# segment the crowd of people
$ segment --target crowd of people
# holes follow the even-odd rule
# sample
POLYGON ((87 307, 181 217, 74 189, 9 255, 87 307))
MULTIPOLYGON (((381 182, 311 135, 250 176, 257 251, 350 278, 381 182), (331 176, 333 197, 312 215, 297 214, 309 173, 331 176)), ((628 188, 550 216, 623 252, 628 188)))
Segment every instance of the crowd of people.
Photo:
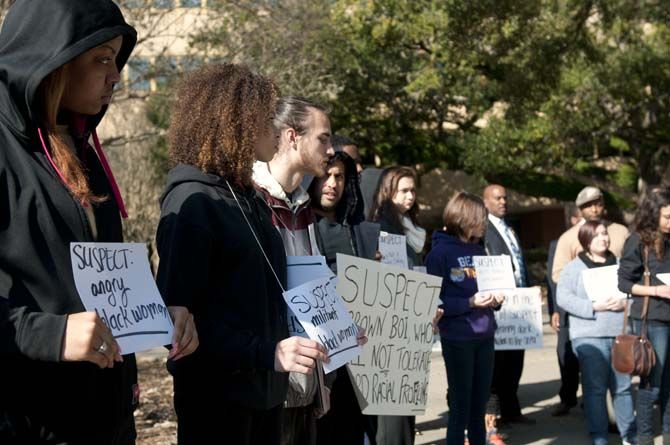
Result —
MULTIPOLYGON (((448 445, 505 445, 504 426, 535 423, 523 414, 517 394, 524 365, 524 350, 495 351, 496 313, 505 303, 505 293, 478 291, 473 255, 509 255, 517 288, 532 286, 521 240, 507 220, 508 202, 506 187, 490 183, 480 196, 461 191, 450 199, 430 243, 419 221, 416 171, 406 166, 364 169, 355 141, 332 133, 328 110, 309 98, 282 95, 272 80, 238 64, 210 64, 185 76, 178 86, 168 134, 170 170, 160 202, 161 214, 156 235, 160 264, 155 278, 175 328, 166 366, 173 378, 179 444, 294 444, 411 445, 415 440, 414 416, 363 416, 350 375, 344 367, 320 380, 319 366, 330 361, 325 346, 313 340, 289 333, 287 311, 282 295, 287 286, 287 256, 323 255, 330 270, 337 274, 337 253, 380 261, 379 233, 405 235, 408 267, 442 277, 441 306, 432 323, 440 338, 447 373, 448 445)), ((70 267, 70 242, 122 242, 123 199, 95 132, 138 37, 112 0, 16 0, 0 29, 0 270, 0 444, 133 444, 136 436, 133 414, 140 396, 134 355, 125 353, 98 314, 84 309, 70 267)), ((606 394, 610 390, 621 444, 650 445, 654 439, 654 405, 660 405, 664 443, 670 445, 670 373, 667 355, 670 335, 670 289, 657 275, 669 272, 670 190, 652 189, 640 204, 632 230, 605 219, 604 195, 598 188, 585 187, 575 199, 570 228, 550 247, 548 280, 551 326, 560 334, 557 350, 562 384, 554 416, 566 415, 576 405, 580 373, 587 427, 594 445, 606 444, 609 427, 606 394), (593 302, 583 284, 583 270, 618 264, 619 289, 630 297, 631 331, 646 331, 657 355, 651 374, 642 378, 634 404, 630 375, 619 373, 611 365, 611 346, 627 321, 628 300, 617 298, 593 302)), ((356 340, 362 346, 368 340, 361 329, 356 340)))

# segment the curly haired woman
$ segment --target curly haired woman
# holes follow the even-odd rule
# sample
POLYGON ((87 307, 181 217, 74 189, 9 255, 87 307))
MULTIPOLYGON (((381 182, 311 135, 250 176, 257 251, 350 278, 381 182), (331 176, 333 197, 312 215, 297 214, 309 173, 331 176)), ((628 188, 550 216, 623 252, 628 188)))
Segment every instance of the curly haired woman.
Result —
POLYGON ((317 359, 328 361, 323 346, 304 338, 288 336, 285 304, 281 295, 286 279, 286 262, 282 240, 272 224, 267 208, 252 186, 252 167, 254 160, 269 161, 276 151, 277 141, 272 124, 278 92, 273 82, 240 65, 225 64, 204 67, 185 78, 179 88, 168 135, 170 161, 174 166, 169 174, 166 189, 161 199, 161 217, 157 234, 158 249, 161 259, 157 280, 165 300, 191 308, 201 341, 199 350, 188 359, 168 362, 168 368, 174 378, 174 399, 178 420, 178 439, 180 444, 223 443, 246 444, 278 444, 280 439, 281 411, 287 393, 288 371, 311 373, 317 359))

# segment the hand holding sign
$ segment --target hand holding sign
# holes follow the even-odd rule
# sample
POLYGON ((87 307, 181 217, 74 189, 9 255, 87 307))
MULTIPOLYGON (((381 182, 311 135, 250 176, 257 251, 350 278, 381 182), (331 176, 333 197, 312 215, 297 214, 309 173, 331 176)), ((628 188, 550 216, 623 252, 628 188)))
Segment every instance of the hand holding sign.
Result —
POLYGON ((133 243, 70 243, 73 276, 77 290, 84 306, 87 310, 95 312, 113 335, 113 339, 101 338, 94 339, 90 346, 96 349, 101 346, 104 339, 108 349, 114 350, 114 338, 124 354, 132 353, 171 343, 173 330, 170 314, 159 293, 149 267, 147 250, 145 244, 133 243))
POLYGON ((199 344, 198 336, 193 317, 186 307, 180 306, 169 306, 168 310, 173 321, 174 325, 174 332, 172 342, 172 347, 167 359, 177 360, 194 352, 197 348, 199 344))
POLYGON ((330 373, 358 356, 361 351, 358 341, 358 327, 345 307, 335 288, 337 278, 333 276, 316 279, 282 293, 285 300, 311 339, 315 340, 324 345, 328 353, 330 361, 325 363, 323 367, 326 373, 330 373))
POLYGON ((87 361, 95 364, 102 368, 112 368, 115 361, 123 362, 118 344, 114 339, 109 329, 102 321, 95 312, 82 312, 68 315, 61 357, 62 361, 87 361), (101 349, 103 343, 105 347, 101 349))
POLYGON ((283 372, 296 372, 304 374, 311 374, 316 366, 316 359, 328 363, 329 361, 325 347, 313 340, 298 336, 294 336, 287 339, 283 340, 276 345, 274 371, 283 372))
POLYGON ((477 292, 474 296, 470 298, 470 306, 476 308, 488 308, 490 307, 495 308, 499 306, 503 303, 505 299, 505 294, 498 292, 494 292, 486 291, 484 292, 477 292))

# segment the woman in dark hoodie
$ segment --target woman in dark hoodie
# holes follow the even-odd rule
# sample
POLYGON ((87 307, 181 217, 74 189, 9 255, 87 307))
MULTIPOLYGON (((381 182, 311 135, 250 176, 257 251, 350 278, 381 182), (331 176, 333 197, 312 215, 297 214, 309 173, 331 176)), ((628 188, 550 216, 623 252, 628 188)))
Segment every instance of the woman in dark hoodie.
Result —
POLYGON ((161 217, 157 234, 157 245, 161 260, 158 272, 158 285, 167 302, 186 306, 193 312, 201 343, 199 350, 187 359, 167 363, 174 378, 174 399, 178 420, 179 444, 280 444, 281 411, 287 394, 289 370, 310 375, 317 359, 327 361, 325 348, 316 342, 302 337, 288 337, 287 309, 281 294, 286 285, 286 258, 281 237, 272 224, 270 211, 252 185, 252 167, 255 159, 267 162, 276 152, 278 140, 272 125, 278 93, 272 81, 242 66, 228 64, 206 66, 187 76, 179 87, 168 134, 170 162, 175 165, 169 172, 166 189, 161 199, 161 217))
MULTIPOLYGON (((136 41, 135 29, 126 24, 117 6, 110 0, 19 0, 8 10, 0 35, 0 239, 0 443, 5 444, 133 444, 136 437, 133 414, 139 396, 134 355, 123 355, 109 330, 94 312, 86 312, 75 286, 69 253, 71 242, 122 242, 121 215, 125 216, 124 204, 94 130, 106 112, 121 71, 136 41)), ((175 318, 175 341, 171 356, 176 359, 190 352, 198 345, 190 316, 184 308, 170 308, 175 318)))
POLYGON ((440 297, 444 314, 438 322, 449 387, 449 418, 446 445, 463 445, 466 428, 470 445, 485 445, 487 441, 484 419, 486 404, 489 398, 493 370, 495 321, 493 309, 499 307, 503 300, 502 296, 478 292, 472 256, 487 255, 479 241, 484 236, 487 220, 487 211, 481 198, 462 191, 449 201, 443 215, 445 231, 434 231, 432 247, 426 258, 427 270, 429 274, 443 277, 440 297))

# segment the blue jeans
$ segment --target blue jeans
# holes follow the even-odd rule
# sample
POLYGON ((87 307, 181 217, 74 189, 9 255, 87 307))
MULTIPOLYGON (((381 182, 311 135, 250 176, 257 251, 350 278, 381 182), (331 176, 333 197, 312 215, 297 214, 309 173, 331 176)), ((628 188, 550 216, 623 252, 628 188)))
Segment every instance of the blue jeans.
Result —
POLYGON ((449 396, 449 414, 446 441, 446 445, 464 445, 464 430, 468 428, 468 437, 471 445, 486 445, 486 431, 484 419, 487 402, 489 398, 493 372, 494 350, 494 338, 458 341, 441 338, 442 350, 447 372, 449 396))
MULTIPOLYGON (((670 345, 670 323, 647 321, 647 336, 653 347, 656 357, 656 363, 648 377, 641 379, 637 397, 637 425, 640 436, 653 437, 653 405, 656 400, 660 401, 662 428, 664 434, 670 433, 670 364, 668 364, 668 349, 670 345)), ((633 332, 637 334, 641 333, 641 320, 632 320, 633 332)))
POLYGON ((594 445, 608 445, 608 418, 606 398, 608 388, 613 399, 617 425, 622 439, 632 443, 637 443, 636 427, 631 388, 631 379, 630 375, 620 373, 614 370, 611 364, 611 349, 614 341, 613 337, 584 337, 571 340, 573 349, 579 360, 582 376, 582 385, 587 425, 594 445))

